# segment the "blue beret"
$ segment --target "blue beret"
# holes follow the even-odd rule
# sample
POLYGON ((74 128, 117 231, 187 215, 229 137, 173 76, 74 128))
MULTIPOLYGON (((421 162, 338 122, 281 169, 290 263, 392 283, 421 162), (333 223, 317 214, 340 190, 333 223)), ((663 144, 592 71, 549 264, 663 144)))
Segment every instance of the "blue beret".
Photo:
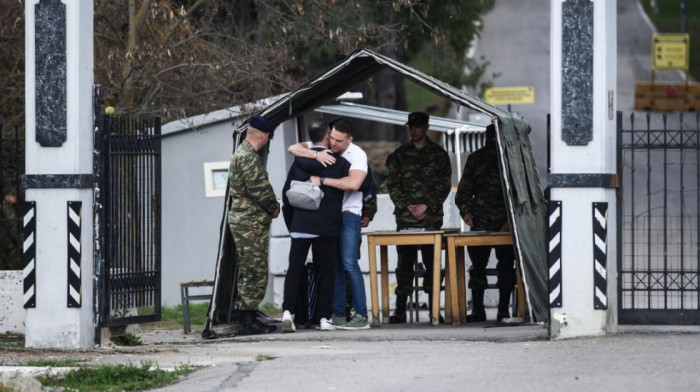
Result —
POLYGON ((249 126, 257 129, 261 131, 266 133, 270 133, 274 131, 274 129, 270 123, 265 117, 259 115, 255 115, 250 118, 249 122, 249 126))

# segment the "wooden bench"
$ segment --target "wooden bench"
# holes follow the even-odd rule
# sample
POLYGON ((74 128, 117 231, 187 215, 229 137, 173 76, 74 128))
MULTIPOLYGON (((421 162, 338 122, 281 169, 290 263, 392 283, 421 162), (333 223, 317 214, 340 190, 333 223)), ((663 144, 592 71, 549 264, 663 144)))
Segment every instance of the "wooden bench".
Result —
POLYGON ((213 287, 215 281, 211 280, 200 280, 198 281, 188 281, 180 283, 181 289, 181 294, 182 312, 184 333, 186 334, 190 332, 190 312, 189 305, 191 301, 204 300, 211 300, 213 294, 205 294, 189 295, 189 288, 209 287, 213 287))

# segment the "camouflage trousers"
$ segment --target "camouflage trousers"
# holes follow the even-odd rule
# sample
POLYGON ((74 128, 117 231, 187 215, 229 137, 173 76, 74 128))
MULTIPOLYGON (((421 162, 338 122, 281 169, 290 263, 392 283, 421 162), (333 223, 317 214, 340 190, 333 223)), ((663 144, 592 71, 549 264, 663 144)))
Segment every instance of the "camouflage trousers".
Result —
POLYGON ((497 287, 500 289, 511 289, 515 286, 516 280, 516 274, 514 266, 514 251, 512 245, 505 245, 501 246, 472 246, 466 247, 472 264, 469 268, 470 277, 468 286, 472 289, 486 289, 488 284, 486 270, 492 249, 495 249, 498 262, 496 267, 497 271, 497 287))
MULTIPOLYGON (((414 266, 417 260, 418 245, 400 245, 396 246, 398 258, 397 263, 397 267, 395 271, 397 283, 395 290, 395 295, 403 295, 410 296, 413 292, 414 266)), ((432 288, 434 252, 434 246, 430 245, 421 245, 420 248, 423 263, 426 269, 423 279, 423 287, 426 292, 430 293, 432 288)))
POLYGON ((268 261, 269 227, 264 225, 242 226, 238 224, 228 224, 234 240, 238 257, 238 265, 237 288, 238 294, 234 307, 239 310, 256 310, 265 295, 268 283, 268 261))

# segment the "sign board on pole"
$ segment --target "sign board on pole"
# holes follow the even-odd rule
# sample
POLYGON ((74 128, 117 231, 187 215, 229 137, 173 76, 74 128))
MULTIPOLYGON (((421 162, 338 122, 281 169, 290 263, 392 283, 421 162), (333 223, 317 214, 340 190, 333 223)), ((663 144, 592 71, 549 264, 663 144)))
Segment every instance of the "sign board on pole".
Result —
POLYGON ((485 89, 484 96, 484 101, 493 105, 507 105, 528 104, 532 104, 535 102, 534 91, 534 86, 521 86, 519 87, 498 87, 485 89))
POLYGON ((657 70, 689 70, 689 35, 678 33, 659 33, 652 36, 652 69, 657 70))

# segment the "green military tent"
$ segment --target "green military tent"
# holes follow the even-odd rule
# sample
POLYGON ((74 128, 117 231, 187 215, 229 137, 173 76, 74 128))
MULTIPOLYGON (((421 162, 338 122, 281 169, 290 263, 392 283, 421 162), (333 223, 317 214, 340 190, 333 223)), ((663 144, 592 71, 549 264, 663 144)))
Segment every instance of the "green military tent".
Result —
MULTIPOLYGON (((261 112, 275 126, 335 100, 339 96, 381 71, 388 69, 454 103, 484 114, 496 127, 498 138, 501 178, 507 197, 512 236, 526 294, 527 310, 526 315, 530 321, 548 321, 548 276, 546 242, 546 202, 540 185, 534 157, 529 139, 530 125, 520 117, 501 110, 441 81, 385 56, 366 50, 358 50, 299 88, 283 96, 261 112)), ((235 265, 235 253, 225 220, 228 203, 227 197, 222 223, 213 299, 204 333, 208 333, 213 323, 222 322, 229 317, 232 300, 235 295, 235 282, 231 282, 231 265, 235 265)), ((235 131, 234 142, 236 147, 248 125, 244 124, 235 131)))

